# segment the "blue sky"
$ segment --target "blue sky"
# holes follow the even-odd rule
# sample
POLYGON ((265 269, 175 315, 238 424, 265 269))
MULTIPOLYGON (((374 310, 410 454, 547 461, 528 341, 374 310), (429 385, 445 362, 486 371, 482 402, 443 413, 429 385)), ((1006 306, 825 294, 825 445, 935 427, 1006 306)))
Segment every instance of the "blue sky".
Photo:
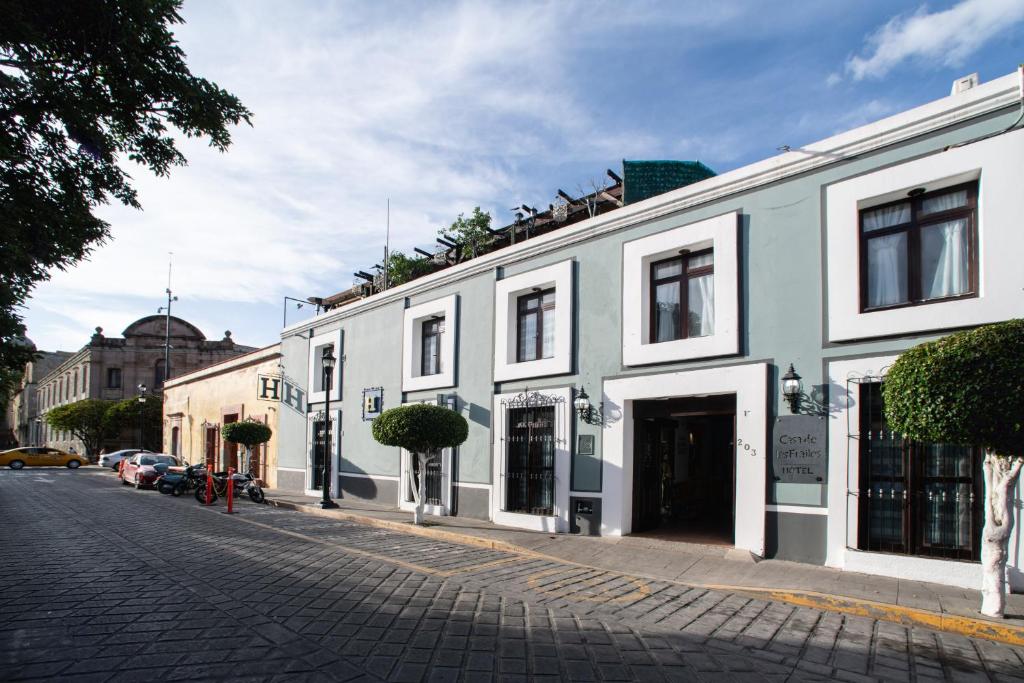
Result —
MULTIPOLYGON (((391 199, 392 249, 431 245, 438 229, 477 205, 491 212, 496 226, 510 222, 512 205, 547 206, 559 187, 573 194, 628 159, 699 159, 720 173, 773 155, 781 144, 796 147, 947 95, 954 78, 976 71, 983 82, 1013 71, 1024 58, 1024 0, 963 0, 959 2, 717 2, 373 3, 188 0, 182 12, 187 23, 175 30, 193 70, 239 95, 254 113, 253 127, 238 128, 231 151, 221 155, 198 141, 182 141, 191 164, 162 179, 131 166, 144 211, 109 205, 99 211, 112 225, 113 237, 85 262, 39 286, 24 311, 30 337, 44 350, 79 348, 98 325, 111 335, 163 304, 169 251, 174 253, 175 313, 198 325, 212 339, 229 329, 238 343, 264 345, 279 339, 283 297, 325 296, 351 286, 354 272, 379 262, 383 251, 386 199, 391 199)), ((311 313, 289 305, 289 324, 311 313)))

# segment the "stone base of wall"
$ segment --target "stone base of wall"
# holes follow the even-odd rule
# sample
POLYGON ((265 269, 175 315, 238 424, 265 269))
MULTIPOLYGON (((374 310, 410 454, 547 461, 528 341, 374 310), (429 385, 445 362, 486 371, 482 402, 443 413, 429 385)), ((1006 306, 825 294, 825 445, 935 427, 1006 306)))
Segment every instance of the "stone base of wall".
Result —
POLYGON ((305 484, 305 473, 278 469, 276 472, 276 488, 280 490, 300 493, 304 492, 305 484))
POLYGON ((766 513, 766 556, 770 558, 823 565, 825 560, 827 524, 827 516, 821 515, 782 513, 770 511, 766 513))
POLYGON ((393 480, 348 476, 343 472, 340 477, 341 491, 339 498, 365 501, 393 507, 397 506, 398 494, 398 482, 393 480))
POLYGON ((451 514, 458 516, 486 520, 490 520, 490 498, 489 491, 481 488, 460 486, 456 485, 453 490, 451 514))

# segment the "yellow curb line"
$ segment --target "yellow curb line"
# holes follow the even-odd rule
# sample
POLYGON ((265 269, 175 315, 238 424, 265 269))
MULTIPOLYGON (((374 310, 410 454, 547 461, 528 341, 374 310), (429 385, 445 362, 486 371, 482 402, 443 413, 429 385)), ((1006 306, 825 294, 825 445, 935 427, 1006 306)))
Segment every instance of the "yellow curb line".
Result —
POLYGON ((1024 645, 1024 628, 966 616, 956 615, 856 598, 851 598, 812 591, 769 589, 765 588, 714 584, 705 584, 700 586, 711 590, 734 592, 757 598, 784 602, 795 605, 859 616, 906 625, 917 625, 941 631, 1016 645, 1024 645))
MULTIPOLYGON (((937 612, 863 599, 838 596, 810 591, 696 583, 653 577, 641 577, 689 587, 743 594, 752 597, 868 618, 905 625, 918 625, 937 630, 1024 647, 1024 627, 1006 625, 983 619, 937 612)), ((482 538, 463 533, 416 526, 339 510, 325 510, 301 504, 269 499, 266 502, 276 507, 356 522, 370 526, 398 531, 407 534, 444 540, 459 544, 507 552, 538 559, 602 571, 610 570, 567 560, 502 541, 482 538)), ((629 573, 616 572, 628 577, 629 573)))

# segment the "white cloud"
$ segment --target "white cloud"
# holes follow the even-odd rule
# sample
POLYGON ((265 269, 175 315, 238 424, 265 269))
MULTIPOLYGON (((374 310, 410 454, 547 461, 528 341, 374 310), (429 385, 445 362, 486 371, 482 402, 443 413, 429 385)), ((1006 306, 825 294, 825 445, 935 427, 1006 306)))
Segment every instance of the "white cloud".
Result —
POLYGON ((947 67, 959 66, 970 56, 994 37, 1024 19, 1024 3, 1020 0, 964 0, 946 11, 928 12, 924 5, 913 14, 895 16, 867 39, 868 46, 864 56, 851 56, 846 63, 846 71, 856 80, 882 77, 902 62, 913 59, 930 60, 947 67))

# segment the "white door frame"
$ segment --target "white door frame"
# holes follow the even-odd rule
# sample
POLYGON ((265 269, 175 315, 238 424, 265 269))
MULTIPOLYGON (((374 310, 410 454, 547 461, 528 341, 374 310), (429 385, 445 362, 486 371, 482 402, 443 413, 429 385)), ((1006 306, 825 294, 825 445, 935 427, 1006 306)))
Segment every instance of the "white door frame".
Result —
MULTIPOLYGON (((836 411, 829 422, 828 485, 829 512, 827 522, 826 551, 825 565, 852 571, 909 580, 934 582, 976 590, 981 585, 982 569, 980 563, 919 556, 857 550, 860 499, 858 495, 860 475, 859 441, 860 427, 859 395, 847 395, 847 380, 868 377, 881 377, 899 356, 895 355, 881 355, 873 357, 832 361, 828 365, 832 409, 836 411)), ((1008 577, 1011 590, 1020 591, 1024 586, 1024 540, 1016 530, 1008 548, 1008 577)), ((1018 498, 1024 490, 1024 484, 1018 484, 1018 498)), ((1017 530, 1023 517, 1017 511, 1017 530)))
MULTIPOLYGON (((338 481, 340 477, 340 455, 341 449, 340 437, 341 409, 331 409, 331 472, 332 476, 331 489, 331 497, 339 496, 338 481)), ((311 496, 322 496, 322 490, 312 488, 313 480, 313 423, 320 410, 307 414, 306 441, 305 494, 311 496)))
MULTIPOLYGON (((448 516, 451 510, 452 488, 452 461, 454 449, 448 448, 442 450, 441 458, 442 472, 442 505, 424 505, 424 514, 439 516, 448 516)), ((410 485, 411 477, 411 453, 404 449, 400 449, 400 468, 397 505, 401 510, 414 511, 416 506, 414 501, 410 498, 406 500, 405 493, 410 485)), ((436 399, 428 399, 408 402, 402 405, 417 404, 438 405, 436 399)))
POLYGON ((553 405, 555 413, 555 474, 554 481, 555 491, 553 516, 545 516, 511 512, 505 510, 506 489, 505 485, 506 441, 506 416, 502 400, 509 401, 524 392, 512 392, 495 395, 493 401, 493 479, 495 488, 491 496, 491 518, 493 523, 545 532, 569 532, 569 499, 571 460, 571 443, 574 419, 572 387, 567 386, 558 388, 547 388, 525 393, 538 393, 555 399, 553 405))
POLYGON ((603 509, 601 535, 622 535, 630 533, 632 521, 633 453, 633 401, 647 399, 728 394, 736 394, 735 517, 734 544, 762 558, 765 552, 766 460, 768 441, 768 363, 749 364, 624 378, 604 381, 602 400, 604 411, 603 509))
MULTIPOLYGON (((424 514, 439 516, 448 516, 451 508, 451 493, 452 489, 451 474, 452 448, 442 449, 441 458, 441 505, 424 504, 424 514)), ((401 510, 414 511, 416 506, 411 497, 406 498, 405 494, 411 485, 411 472, 412 454, 405 449, 401 449, 401 463, 398 494, 398 506, 401 510)))

